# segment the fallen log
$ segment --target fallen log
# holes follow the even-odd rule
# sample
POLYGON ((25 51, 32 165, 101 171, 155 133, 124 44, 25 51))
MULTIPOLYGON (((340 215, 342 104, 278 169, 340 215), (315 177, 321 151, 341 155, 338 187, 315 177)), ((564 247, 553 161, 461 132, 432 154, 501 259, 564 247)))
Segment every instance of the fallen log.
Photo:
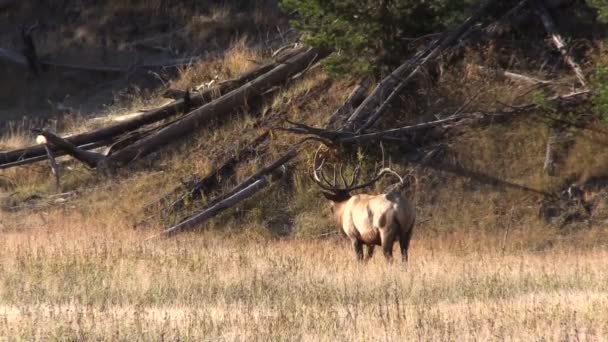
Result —
POLYGON ((107 157, 105 161, 110 169, 123 165, 137 158, 152 152, 195 131, 212 119, 216 118, 227 113, 244 104, 250 98, 261 94, 299 72, 326 56, 329 52, 319 49, 312 48, 291 58, 284 63, 277 66, 265 74, 195 110, 189 113, 181 119, 153 134, 148 136, 125 148, 107 157))
MULTIPOLYGON (((81 149, 67 140, 60 137, 50 132, 38 129, 32 129, 32 132, 36 133, 42 136, 46 139, 47 143, 51 144, 57 148, 64 151, 71 156, 87 165, 92 168, 95 168, 104 157, 101 153, 92 152, 81 149)), ((46 147, 46 143, 44 146, 46 147)))
POLYGON ((195 200, 201 197, 201 191, 219 184, 218 177, 223 177, 232 174, 237 164, 245 160, 248 160, 256 154, 258 146, 268 140, 269 132, 265 132, 259 136, 248 144, 247 146, 225 161, 219 166, 215 168, 204 177, 194 181, 189 182, 187 191, 182 194, 174 200, 170 202, 171 194, 178 192, 174 190, 162 197, 156 202, 146 206, 143 210, 149 210, 157 204, 161 204, 169 202, 171 203, 162 209, 163 212, 179 210, 183 207, 186 199, 195 200))
POLYGON ((155 235, 147 239, 172 236, 177 233, 192 229, 243 200, 249 198, 269 184, 272 177, 282 176, 283 172, 277 172, 278 169, 282 168, 284 164, 296 157, 299 151, 297 147, 291 149, 274 162, 259 171, 245 180, 228 192, 210 202, 205 209, 173 226, 169 227, 158 235, 155 235))
MULTIPOLYGON (((93 144, 97 147, 111 143, 112 139, 123 134, 134 130, 146 125, 160 121, 183 112, 187 107, 182 99, 181 99, 156 109, 149 111, 129 120, 126 120, 116 124, 93 131, 80 134, 65 138, 69 142, 83 149, 88 149, 83 145, 93 144)), ((192 107, 200 106, 208 102, 219 94, 225 94, 257 78, 285 62, 289 56, 293 56, 294 53, 279 57, 278 60, 266 64, 255 69, 236 79, 222 82, 216 87, 190 96, 190 103, 192 107)), ((46 153, 42 145, 35 145, 28 147, 6 152, 0 152, 0 169, 3 169, 35 162, 46 159, 46 153)), ((66 153, 53 148, 55 157, 66 153)), ((302 50, 296 50, 296 52, 302 52, 302 50)))
POLYGON ((105 156, 99 153, 90 152, 80 149, 74 144, 51 133, 40 131, 56 147, 63 150, 68 154, 92 168, 97 168, 104 173, 111 173, 118 167, 124 165, 137 158, 152 152, 193 132, 211 120, 230 112, 280 83, 288 79, 295 74, 305 69, 328 54, 325 50, 312 48, 295 56, 280 64, 268 72, 232 91, 191 112, 182 118, 166 125, 154 133, 150 134, 112 154, 105 156))

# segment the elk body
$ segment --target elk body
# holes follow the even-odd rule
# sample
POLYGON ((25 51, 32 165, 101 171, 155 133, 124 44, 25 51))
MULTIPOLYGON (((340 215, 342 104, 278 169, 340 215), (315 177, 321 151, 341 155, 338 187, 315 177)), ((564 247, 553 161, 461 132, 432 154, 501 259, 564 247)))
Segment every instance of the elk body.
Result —
POLYGON ((366 187, 373 184, 386 174, 393 174, 400 178, 403 186, 403 180, 399 175, 389 168, 382 168, 373 179, 363 184, 354 186, 359 172, 359 166, 355 169, 351 182, 347 182, 340 171, 340 177, 344 183, 344 188, 337 188, 335 182, 336 177, 334 171, 334 185, 330 183, 322 172, 324 161, 318 162, 318 150, 315 156, 315 166, 311 178, 321 187, 323 195, 331 202, 331 207, 335 220, 342 228, 347 237, 351 240, 354 251, 358 260, 364 260, 363 245, 367 246, 367 260, 373 255, 375 246, 381 246, 384 254, 388 260, 392 259, 393 246, 398 240, 403 261, 407 263, 409 245, 412 236, 416 213, 413 205, 402 192, 402 186, 385 194, 373 195, 365 194, 351 195, 352 191, 366 187))

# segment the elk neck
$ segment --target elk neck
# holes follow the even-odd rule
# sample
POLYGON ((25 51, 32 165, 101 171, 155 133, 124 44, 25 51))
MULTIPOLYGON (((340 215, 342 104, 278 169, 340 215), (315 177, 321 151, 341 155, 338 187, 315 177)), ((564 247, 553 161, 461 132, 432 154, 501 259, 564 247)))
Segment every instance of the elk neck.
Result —
POLYGON ((326 199, 330 201, 333 215, 336 222, 340 225, 342 225, 342 218, 344 211, 345 206, 348 201, 351 197, 350 193, 345 191, 333 192, 325 192, 324 190, 323 194, 326 199))
POLYGON ((333 212, 334 220, 339 224, 337 225, 342 226, 343 215, 348 199, 340 202, 336 202, 332 201, 331 203, 333 210, 333 212))

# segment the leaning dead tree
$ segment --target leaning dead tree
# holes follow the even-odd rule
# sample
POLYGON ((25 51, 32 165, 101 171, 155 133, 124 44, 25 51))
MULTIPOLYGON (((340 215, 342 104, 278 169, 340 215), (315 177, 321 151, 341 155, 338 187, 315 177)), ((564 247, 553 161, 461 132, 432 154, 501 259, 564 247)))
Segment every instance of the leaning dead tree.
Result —
MULTIPOLYGON (((64 138, 70 143, 83 150, 91 149, 112 144, 121 135, 185 112, 204 105, 219 95, 224 95, 262 76, 303 52, 300 48, 288 52, 278 57, 276 61, 265 64, 236 79, 224 81, 214 87, 201 92, 191 94, 187 100, 181 99, 154 110, 149 111, 129 120, 96 130, 64 138)), ((46 150, 41 144, 20 149, 0 153, 0 169, 28 164, 46 159, 46 150)), ((54 147, 51 149, 56 157, 67 153, 54 147)))
POLYGON ((181 232, 193 229, 209 219, 240 202, 252 196, 269 185, 272 179, 282 176, 285 171, 285 164, 292 160, 298 155, 299 147, 294 147, 270 164, 259 171, 252 175, 229 191, 211 200, 203 210, 166 229, 160 233, 149 238, 169 237, 181 232))

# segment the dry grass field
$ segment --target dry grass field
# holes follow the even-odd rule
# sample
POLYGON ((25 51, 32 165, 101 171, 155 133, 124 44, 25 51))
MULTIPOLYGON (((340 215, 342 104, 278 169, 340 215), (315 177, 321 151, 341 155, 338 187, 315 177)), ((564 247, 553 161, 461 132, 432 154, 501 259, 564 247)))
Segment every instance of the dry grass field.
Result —
POLYGON ((378 254, 368 264, 356 263, 346 240, 337 237, 325 240, 284 240, 234 233, 203 232, 168 240, 141 242, 147 234, 110 227, 98 230, 67 223, 64 228, 6 232, 0 235, 0 334, 6 340, 320 340, 551 340, 600 341, 608 338, 608 252, 603 231, 586 231, 583 236, 571 235, 566 239, 530 241, 525 230, 517 230, 507 239, 479 232, 448 233, 436 235, 422 233, 414 238, 409 265, 389 264, 378 254), (585 248, 575 248, 574 240, 588 238, 598 242, 585 248))
MULTIPOLYGON (((279 131, 286 118, 321 128, 357 83, 355 79, 334 78, 316 66, 257 103, 249 103, 182 140, 136 161, 108 177, 65 157, 61 157, 61 187, 57 187, 46 162, 0 170, 0 341, 126 341, 185 340, 426 341, 431 340, 608 341, 608 187, 606 123, 597 122, 582 130, 571 130, 558 174, 549 178, 542 170, 550 123, 540 113, 527 113, 512 121, 467 129, 413 152, 408 143, 386 145, 387 157, 400 175, 411 172, 419 179, 413 197, 420 223, 416 226, 408 264, 386 262, 380 252, 368 263, 357 263, 348 241, 335 232, 322 197, 307 176, 314 147, 304 150, 287 166, 285 175, 260 193, 199 226, 196 231, 168 239, 146 239, 201 208, 211 198, 231 188, 292 147, 301 137, 279 131), (204 192, 201 200, 186 201, 184 209, 161 216, 161 208, 142 209, 191 178, 203 177, 269 129, 273 132, 252 158, 241 162, 217 187, 204 192), (559 195, 573 180, 593 179, 587 193, 594 212, 567 223, 581 208, 567 205, 552 222, 539 210, 550 195, 559 195), (435 161, 422 166, 411 161, 436 151, 435 161)), ((269 53, 255 44, 259 26, 275 29, 287 19, 277 17, 274 1, 263 1, 253 13, 232 13, 220 5, 193 17, 186 7, 168 7, 169 1, 125 1, 107 1, 108 17, 91 9, 82 15, 81 22, 99 16, 98 28, 122 28, 111 20, 131 21, 133 5, 142 26, 156 24, 158 14, 173 8, 166 20, 171 31, 150 37, 177 50, 186 38, 199 42, 203 51, 227 50, 180 71, 161 89, 130 92, 107 105, 96 120, 76 111, 56 132, 65 135, 107 125, 113 119, 159 105, 164 88, 186 89, 231 79, 269 59, 269 53), (244 29, 236 36, 234 25, 244 29)), ((461 65, 444 67, 440 79, 419 78, 414 92, 408 92, 375 128, 389 128, 433 120, 456 112, 501 109, 503 104, 533 104, 547 94, 530 85, 477 75, 466 68, 468 61, 482 60, 491 66, 490 51, 470 51, 461 65)), ((0 136, 0 152, 32 144, 36 137, 17 123, 0 136)), ((369 169, 379 158, 375 146, 350 152, 344 160, 362 160, 369 169)), ((102 41, 93 28, 78 40, 65 40, 81 50, 102 41)), ((128 42, 148 41, 149 31, 119 34, 119 43, 131 54, 128 42)), ((552 85, 556 94, 569 92, 569 81, 552 85)), ((391 180, 381 180, 370 192, 380 193, 391 180)), ((555 77, 538 71, 537 78, 555 77)))

